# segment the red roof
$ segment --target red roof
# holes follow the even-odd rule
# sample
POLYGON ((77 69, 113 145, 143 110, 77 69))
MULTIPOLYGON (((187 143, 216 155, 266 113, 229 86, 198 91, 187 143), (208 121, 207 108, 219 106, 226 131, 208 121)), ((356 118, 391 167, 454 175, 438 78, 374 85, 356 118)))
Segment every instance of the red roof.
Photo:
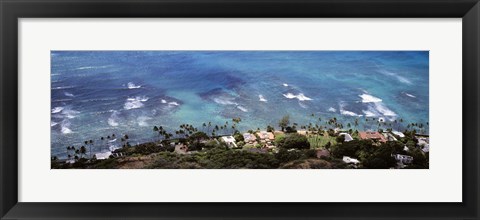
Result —
POLYGON ((367 132, 358 132, 360 139, 365 140, 365 139, 376 140, 381 142, 385 142, 387 141, 383 135, 378 132, 365 131, 367 132))

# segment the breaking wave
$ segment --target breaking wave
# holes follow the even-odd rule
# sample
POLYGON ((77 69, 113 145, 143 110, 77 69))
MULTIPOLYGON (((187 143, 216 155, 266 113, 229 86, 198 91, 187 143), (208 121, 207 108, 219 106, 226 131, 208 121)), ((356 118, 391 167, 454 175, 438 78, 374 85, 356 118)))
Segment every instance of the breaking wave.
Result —
POLYGON ((408 93, 404 93, 405 95, 412 98, 416 98, 417 97, 413 95, 408 93))
POLYGON ((213 99, 214 102, 218 104, 225 105, 238 105, 238 103, 234 102, 232 98, 217 97, 213 99))
POLYGON ((144 106, 143 102, 149 101, 148 100, 148 98, 144 96, 140 97, 141 96, 138 96, 134 98, 128 98, 125 103, 123 108, 127 110, 140 108, 144 106))
POLYGON ((283 96, 289 99, 293 99, 295 98, 299 100, 300 101, 307 101, 312 100, 312 99, 306 96, 302 93, 300 93, 297 95, 295 95, 291 93, 286 93, 288 94, 283 94, 283 96))
POLYGON ((52 114, 59 113, 65 108, 63 107, 56 107, 52 109, 51 112, 52 114))
POLYGON ((371 103, 382 102, 382 99, 378 98, 368 94, 361 94, 363 95, 359 95, 362 99, 362 101, 360 102, 367 103, 371 103))
POLYGON ((108 119, 107 121, 109 125, 115 127, 119 125, 118 121, 119 117, 119 113, 116 111, 114 109, 111 115, 108 119))
POLYGON ((267 98, 266 100, 263 95, 258 95, 259 99, 259 101, 263 102, 267 102, 267 98))
POLYGON ((236 107, 240 110, 244 112, 248 112, 248 110, 244 107, 239 105, 236 107))
POLYGON ((128 89, 137 89, 142 87, 139 85, 135 85, 134 83, 130 82, 127 84, 128 89))
POLYGON ((70 122, 67 120, 63 120, 61 123, 61 133, 65 134, 69 134, 73 132, 72 131, 69 127, 70 127, 70 122))
POLYGON ((346 110, 343 108, 347 105, 345 103, 341 102, 339 104, 339 111, 342 115, 351 116, 357 117, 361 117, 363 115, 360 115, 354 112, 346 110))

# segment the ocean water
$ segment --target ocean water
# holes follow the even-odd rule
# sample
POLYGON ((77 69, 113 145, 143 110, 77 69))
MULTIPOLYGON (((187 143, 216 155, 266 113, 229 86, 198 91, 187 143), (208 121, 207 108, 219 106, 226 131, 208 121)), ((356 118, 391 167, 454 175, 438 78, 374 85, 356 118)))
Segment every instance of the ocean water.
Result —
MULTIPOLYGON (((114 134, 118 135, 129 134, 131 144, 152 140, 155 136, 152 129, 154 125, 161 126, 172 132, 181 124, 191 124, 202 130, 202 123, 223 125, 227 121, 232 124, 231 118, 241 117, 242 121, 238 126, 240 131, 263 129, 268 125, 277 126, 279 119, 288 114, 291 121, 299 124, 318 123, 322 125, 326 119, 334 117, 345 124, 358 118, 360 130, 377 127, 376 123, 365 122, 365 118, 381 118, 390 123, 401 118, 405 122, 427 123, 429 116, 429 51, 51 51, 51 144, 52 156, 66 157, 66 146, 80 146, 83 141, 92 139, 96 143, 93 151, 101 151, 100 137, 114 134)), ((118 145, 117 141, 108 145, 118 145)))

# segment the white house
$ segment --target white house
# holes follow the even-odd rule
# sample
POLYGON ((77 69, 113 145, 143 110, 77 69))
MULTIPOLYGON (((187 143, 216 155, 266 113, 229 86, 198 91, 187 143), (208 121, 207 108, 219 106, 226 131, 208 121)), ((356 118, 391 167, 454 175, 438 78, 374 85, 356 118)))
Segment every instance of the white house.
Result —
POLYGON ((344 136, 345 140, 344 138, 345 142, 347 142, 354 140, 353 139, 350 134, 346 133, 341 133, 338 135, 343 136, 344 136))
POLYGON ((399 136, 401 138, 405 137, 405 136, 402 132, 396 131, 392 131, 393 134, 399 136))
POLYGON ((421 151, 428 152, 429 152, 429 138, 427 137, 417 137, 418 142, 418 146, 423 150, 421 151))
POLYGON ((237 147, 235 138, 232 136, 222 136, 221 139, 223 141, 231 148, 235 148, 237 147))
POLYGON ((112 154, 109 150, 108 152, 98 153, 95 154, 96 159, 99 160, 104 160, 109 158, 112 154))
POLYGON ((412 163, 413 159, 413 157, 407 155, 395 154, 393 155, 392 155, 397 161, 398 162, 402 163, 403 164, 408 164, 412 163))
POLYGON ((388 133, 383 133, 383 134, 387 141, 397 141, 397 140, 392 134, 388 133))
POLYGON ((349 156, 343 156, 343 161, 346 163, 351 164, 355 164, 355 165, 359 163, 360 163, 360 161, 356 159, 348 157, 349 156))
POLYGON ((186 154, 190 153, 188 151, 188 147, 183 144, 179 144, 175 146, 175 148, 174 152, 178 154, 186 154))

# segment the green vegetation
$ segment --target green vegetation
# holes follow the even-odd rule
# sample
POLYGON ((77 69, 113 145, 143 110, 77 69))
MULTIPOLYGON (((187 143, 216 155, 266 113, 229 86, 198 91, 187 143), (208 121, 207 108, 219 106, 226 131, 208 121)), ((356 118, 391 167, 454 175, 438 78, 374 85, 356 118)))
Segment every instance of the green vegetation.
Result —
POLYGON ((306 136, 295 133, 289 133, 291 134, 286 134, 286 135, 276 139, 275 142, 276 146, 283 149, 310 149, 310 144, 306 136))
MULTIPOLYGON (((92 153, 92 148, 103 149, 116 140, 116 134, 103 136, 98 140, 86 140, 81 147, 70 146, 66 147, 67 160, 60 160, 55 156, 51 158, 51 168, 56 169, 82 168, 93 169, 137 168, 164 169, 278 169, 342 169, 355 168, 378 169, 401 168, 424 169, 429 167, 429 152, 425 153, 417 145, 417 138, 423 137, 416 132, 424 132, 426 128, 422 123, 409 123, 403 137, 392 134, 397 140, 384 143, 367 140, 360 140, 357 129, 358 125, 358 119, 353 123, 346 123, 346 129, 341 129, 345 126, 336 118, 323 120, 311 113, 311 122, 307 125, 299 125, 291 120, 290 116, 286 115, 279 120, 278 124, 283 132, 276 131, 271 125, 266 126, 268 132, 275 132, 275 140, 261 139, 256 132, 261 129, 247 130, 258 139, 251 144, 245 143, 242 133, 236 129, 238 124, 243 120, 239 118, 234 118, 222 125, 215 125, 210 122, 202 124, 200 129, 188 124, 181 124, 177 130, 169 131, 161 126, 153 126, 154 137, 153 141, 131 146, 127 134, 119 135, 119 140, 116 145, 122 147, 112 152, 112 157, 105 159, 97 159, 92 153), (410 156, 413 161, 401 165, 393 156, 397 154, 410 156), (221 139, 222 135, 232 135, 238 147, 233 148, 221 139), (359 164, 348 164, 343 161, 344 155, 358 160, 359 164), (353 137, 353 141, 345 142, 344 136, 338 134, 338 130, 348 133, 353 137)), ((366 123, 373 123, 379 131, 392 132, 393 126, 397 128, 403 123, 402 119, 389 124, 372 119, 366 119, 366 123)))
POLYGON ((308 137, 308 141, 309 141, 312 148, 323 148, 329 143, 334 145, 338 142, 336 142, 336 138, 328 135, 309 135, 308 137))

